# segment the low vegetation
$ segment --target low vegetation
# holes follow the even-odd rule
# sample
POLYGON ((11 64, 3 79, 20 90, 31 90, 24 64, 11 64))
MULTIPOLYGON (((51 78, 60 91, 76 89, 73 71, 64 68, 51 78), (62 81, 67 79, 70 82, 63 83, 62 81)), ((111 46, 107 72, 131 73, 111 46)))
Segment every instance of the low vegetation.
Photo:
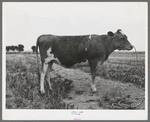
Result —
POLYGON ((125 100, 127 96, 127 93, 121 88, 118 87, 114 88, 107 92, 105 92, 99 102, 99 106, 102 106, 107 109, 111 108, 113 103, 117 103, 122 100, 125 100))
MULTIPOLYGON (((137 86, 143 88, 145 87, 145 61, 144 54, 140 55, 139 53, 138 57, 139 55, 138 62, 130 53, 126 55, 125 54, 123 60, 121 55, 119 58, 119 53, 116 58, 113 54, 113 56, 109 58, 110 59, 101 66, 99 65, 98 64, 97 69, 96 76, 100 76, 102 78, 115 81, 119 81, 127 83, 132 83, 137 86)), ((90 69, 88 68, 81 68, 81 70, 86 71, 84 72, 90 73, 90 69)))
POLYGON ((66 103, 63 103, 62 99, 67 96, 68 93, 72 87, 72 81, 67 79, 61 80, 63 79, 59 76, 56 78, 51 79, 53 86, 52 85, 53 91, 53 92, 49 90, 47 82, 45 82, 45 87, 46 93, 43 95, 40 94, 39 89, 39 85, 38 81, 36 64, 31 60, 28 60, 27 63, 23 62, 20 60, 8 60, 10 61, 6 61, 6 108, 9 109, 63 109, 67 108, 68 105, 64 104, 66 103))
POLYGON ((105 109, 143 109, 145 108, 144 105, 145 98, 143 93, 132 93, 132 92, 134 88, 132 90, 128 89, 124 89, 120 87, 116 87, 111 89, 110 90, 110 91, 105 92, 102 96, 99 101, 99 106, 101 106, 105 109))

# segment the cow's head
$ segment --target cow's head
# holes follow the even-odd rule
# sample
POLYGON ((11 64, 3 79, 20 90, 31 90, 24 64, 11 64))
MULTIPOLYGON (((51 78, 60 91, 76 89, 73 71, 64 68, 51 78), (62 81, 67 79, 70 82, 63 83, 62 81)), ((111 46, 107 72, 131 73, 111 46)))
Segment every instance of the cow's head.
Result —
POLYGON ((114 33, 110 31, 109 30, 108 35, 112 38, 112 42, 115 49, 122 50, 132 50, 133 48, 133 47, 129 41, 128 42, 127 36, 123 33, 121 29, 118 29, 116 33, 114 33))

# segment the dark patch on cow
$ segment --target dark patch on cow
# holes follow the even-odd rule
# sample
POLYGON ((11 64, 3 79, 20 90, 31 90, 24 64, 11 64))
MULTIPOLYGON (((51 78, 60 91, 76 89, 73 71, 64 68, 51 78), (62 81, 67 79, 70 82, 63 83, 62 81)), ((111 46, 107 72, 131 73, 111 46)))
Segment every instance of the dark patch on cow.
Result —
POLYGON ((61 63, 63 65, 67 67, 70 67, 77 63, 85 62, 87 58, 87 51, 85 50, 86 46, 86 43, 89 41, 88 36, 73 36, 75 37, 69 36, 65 36, 61 37, 58 37, 57 40, 53 41, 52 44, 53 42, 52 49, 52 53, 53 53, 55 58, 59 58, 58 59, 61 63))

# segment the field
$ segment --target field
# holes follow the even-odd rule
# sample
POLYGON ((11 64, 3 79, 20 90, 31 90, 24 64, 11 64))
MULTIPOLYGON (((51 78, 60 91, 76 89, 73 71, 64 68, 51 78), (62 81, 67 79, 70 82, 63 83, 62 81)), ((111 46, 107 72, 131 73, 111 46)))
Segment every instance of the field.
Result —
MULTIPOLYGON (((119 101, 132 98, 132 99, 136 98, 137 99, 142 98, 142 104, 138 108, 130 107, 136 109, 144 109, 144 99, 142 96, 145 91, 145 52, 138 52, 138 62, 133 52, 114 52, 109 58, 107 62, 105 62, 103 66, 98 66, 96 76, 97 74, 96 82, 97 90, 98 90, 96 94, 91 93, 90 84, 90 72, 89 68, 71 69, 65 69, 56 65, 54 67, 56 73, 52 74, 53 77, 51 79, 52 84, 53 92, 49 90, 47 82, 45 82, 45 88, 46 92, 43 96, 39 92, 39 85, 37 73, 36 58, 35 54, 30 53, 14 54, 6 54, 6 108, 9 109, 116 109, 117 107, 111 107, 119 101)), ((124 107, 120 109, 125 109, 124 107)))

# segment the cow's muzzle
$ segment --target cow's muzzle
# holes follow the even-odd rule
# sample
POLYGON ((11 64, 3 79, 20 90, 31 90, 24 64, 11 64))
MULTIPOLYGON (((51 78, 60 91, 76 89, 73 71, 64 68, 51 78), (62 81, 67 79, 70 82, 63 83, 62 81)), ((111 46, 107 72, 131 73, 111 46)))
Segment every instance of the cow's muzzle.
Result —
POLYGON ((133 46, 131 45, 127 47, 126 46, 126 50, 132 50, 133 48, 133 46))

